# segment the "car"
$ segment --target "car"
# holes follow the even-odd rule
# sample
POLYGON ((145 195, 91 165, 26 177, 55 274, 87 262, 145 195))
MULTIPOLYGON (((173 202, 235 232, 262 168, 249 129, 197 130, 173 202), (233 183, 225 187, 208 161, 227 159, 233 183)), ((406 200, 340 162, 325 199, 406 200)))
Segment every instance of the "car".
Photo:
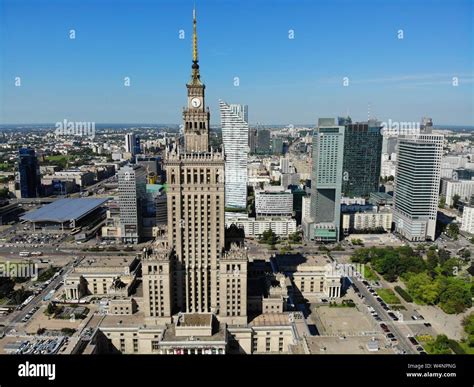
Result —
POLYGON ((374 317, 376 321, 382 321, 382 319, 378 316, 376 316, 374 317))
POLYGON ((416 347, 416 348, 418 352, 420 352, 424 351, 423 347, 419 346, 416 347))
POLYGON ((418 319, 423 320, 424 320, 424 317, 420 314, 419 316, 418 314, 418 319))
POLYGON ((410 336, 409 336, 408 339, 412 344, 416 346, 420 344, 418 342, 414 337, 410 336))
POLYGON ((416 321, 417 319, 418 321, 418 317, 416 315, 412 315, 411 318, 411 319, 416 321))
POLYGON ((427 322, 424 323, 425 327, 431 327, 431 324, 427 322))
POLYGON ((389 337, 391 339, 395 337, 393 333, 389 333, 386 335, 388 339, 389 337))

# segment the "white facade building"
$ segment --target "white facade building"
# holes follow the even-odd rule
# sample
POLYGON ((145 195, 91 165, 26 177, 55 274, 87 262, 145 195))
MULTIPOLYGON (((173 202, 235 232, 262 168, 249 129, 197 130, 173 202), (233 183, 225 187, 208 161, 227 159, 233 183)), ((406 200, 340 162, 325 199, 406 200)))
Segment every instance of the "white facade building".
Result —
POLYGON ((247 217, 236 217, 232 218, 226 218, 226 227, 228 227, 232 224, 234 224, 238 227, 243 227, 246 237, 255 237, 260 236, 263 232, 271 229, 276 235, 285 237, 297 231, 297 227, 296 220, 289 217, 283 218, 259 218, 259 219, 247 217))
POLYGON ((463 231, 473 234, 474 234, 474 207, 469 206, 465 206, 463 210, 462 222, 460 230, 463 231))
POLYGON ((353 231, 371 230, 382 229, 387 232, 390 232, 392 224, 392 211, 388 210, 382 212, 372 211, 351 213, 347 213, 343 214, 342 219, 342 227, 345 234, 347 234, 353 231))
POLYGON ((435 235, 441 167, 441 160, 443 148, 443 136, 434 134, 420 134, 413 136, 400 137, 398 143, 398 158, 395 182, 393 218, 395 225, 395 231, 410 241, 416 241, 435 240, 435 235))
POLYGON ((452 206, 453 204, 453 196, 458 195, 460 199, 468 202, 473 194, 474 196, 474 180, 459 180, 447 179, 443 178, 441 181, 441 195, 445 197, 447 205, 452 206))
POLYGON ((247 105, 230 104, 220 101, 220 107, 223 145, 225 157, 225 207, 245 210, 247 205, 247 186, 248 182, 247 169, 247 165, 249 153, 248 140, 249 133, 248 116, 248 109, 247 105))
POLYGON ((122 242, 127 243, 138 243, 142 236, 142 222, 143 208, 146 195, 146 170, 141 166, 136 165, 132 166, 127 165, 121 168, 118 172, 119 205, 120 211, 120 223, 122 242))
POLYGON ((262 216, 292 216, 293 212, 293 195, 290 190, 287 190, 280 186, 269 186, 262 190, 255 190, 255 208, 257 217, 262 216))

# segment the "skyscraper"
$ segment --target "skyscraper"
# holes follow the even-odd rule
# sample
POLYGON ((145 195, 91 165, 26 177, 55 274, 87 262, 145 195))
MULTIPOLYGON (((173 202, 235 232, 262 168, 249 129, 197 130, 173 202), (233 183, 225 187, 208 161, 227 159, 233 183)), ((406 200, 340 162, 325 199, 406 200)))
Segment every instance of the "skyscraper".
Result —
POLYGON ((395 179, 393 218, 396 232, 410 241, 435 240, 436 223, 438 204, 438 195, 440 183, 443 136, 432 134, 418 134, 420 135, 407 136, 399 138, 398 147, 397 165, 395 179))
POLYGON ((19 161, 18 159, 19 166, 20 190, 21 198, 34 198, 39 196, 41 184, 40 172, 38 160, 34 149, 28 148, 19 148, 19 161))
POLYGON ((132 133, 129 133, 125 135, 125 151, 135 157, 136 151, 137 138, 136 135, 132 133))
POLYGON ((275 155, 279 155, 283 154, 283 139, 279 137, 273 137, 272 142, 272 153, 275 155))
POLYGON ((122 242, 127 243, 139 243, 142 237, 142 218, 146 196, 146 171, 141 165, 127 166, 121 168, 118 172, 119 205, 120 211, 120 225, 122 242))
POLYGON ((255 154, 256 153, 257 139, 257 131, 255 128, 251 128, 250 130, 249 128, 249 138, 248 140, 249 150, 251 154, 255 154))
POLYGON ((270 130, 261 128, 257 130, 257 140, 256 153, 259 154, 269 154, 270 152, 270 146, 271 142, 270 135, 270 130))
POLYGON ((226 209, 239 210, 245 210, 247 203, 247 165, 249 150, 245 145, 249 135, 248 118, 248 109, 246 105, 228 104, 220 100, 220 106, 222 134, 225 158, 225 205, 226 209))
POLYGON ((383 137, 381 133, 382 128, 378 122, 371 120, 367 122, 355 123, 348 123, 345 125, 344 138, 344 154, 342 184, 342 195, 348 197, 355 197, 359 196, 368 197, 371 192, 377 192, 378 190, 380 175, 382 143, 383 137))
MULTIPOLYGON (((204 314, 211 313, 218 314, 220 319, 230 323, 244 323, 248 320, 246 307, 235 308, 235 296, 246 297, 246 270, 247 260, 242 258, 240 254, 224 255, 225 239, 225 200, 224 175, 225 171, 224 154, 209 148, 209 127, 210 113, 205 104, 205 87, 200 78, 197 44, 196 15, 194 11, 193 24, 193 59, 191 80, 187 85, 188 105, 183 111, 184 129, 184 150, 176 146, 167 152, 165 164, 168 186, 167 190, 168 212, 168 248, 170 252, 161 256, 168 260, 171 268, 169 275, 173 290, 170 310, 175 312, 204 314), (219 273, 226 273, 233 274, 232 291, 219 285, 219 273), (234 294, 228 297, 223 296, 228 291, 234 294)), ((161 317, 169 320, 165 312, 161 317)))
POLYGON ((335 241, 339 240, 341 187, 344 144, 344 127, 336 125, 335 119, 321 118, 313 135, 312 154, 311 204, 310 214, 312 223, 307 231, 308 239, 325 242, 335 241))
POLYGON ((133 154, 136 155, 141 153, 141 141, 139 136, 135 136, 135 140, 133 150, 133 154))

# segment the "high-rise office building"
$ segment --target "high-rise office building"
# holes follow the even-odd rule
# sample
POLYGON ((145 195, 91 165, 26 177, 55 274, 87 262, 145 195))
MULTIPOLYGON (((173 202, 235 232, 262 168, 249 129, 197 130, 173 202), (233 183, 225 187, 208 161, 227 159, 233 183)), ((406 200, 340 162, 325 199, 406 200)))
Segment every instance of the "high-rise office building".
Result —
POLYGON ((290 158, 286 157, 280 157, 280 169, 282 174, 286 174, 291 172, 291 167, 290 158))
POLYGON ((121 168, 118 172, 118 185, 119 197, 120 219, 121 238, 123 243, 139 243, 142 237, 142 219, 146 197, 146 170, 141 166, 137 165, 131 166, 128 165, 121 168))
POLYGON ((409 241, 435 240, 436 223, 438 204, 438 197, 441 174, 441 161, 443 149, 443 136, 432 134, 420 134, 411 136, 406 136, 399 138, 394 197, 393 219, 395 226, 395 231, 409 241))
POLYGON ((222 127, 222 136, 225 158, 225 208, 235 210, 245 210, 247 205, 247 165, 249 150, 245 145, 248 135, 248 109, 246 105, 228 104, 220 100, 221 125, 222 127))
POLYGON ((257 138, 256 153, 259 154, 269 154, 270 152, 271 139, 270 136, 270 130, 261 128, 257 130, 257 138))
POLYGON ((257 130, 256 128, 252 128, 250 129, 249 130, 249 138, 248 140, 249 150, 251 154, 255 154, 256 153, 257 141, 257 130))
POLYGON ((383 137, 381 131, 382 128, 378 122, 371 120, 367 122, 355 123, 348 123, 345 125, 344 138, 344 153, 342 179, 342 195, 346 197, 368 197, 371 192, 377 192, 379 185, 381 162, 382 143, 383 137))
POLYGON ((318 122, 318 126, 313 133, 312 156, 311 201, 311 223, 307 231, 308 239, 324 242, 336 241, 339 240, 340 223, 340 207, 342 174, 344 143, 344 126, 337 126, 335 119, 321 118, 318 122))
POLYGON ((273 137, 272 142, 272 153, 275 155, 279 155, 283 154, 283 139, 279 137, 273 137))
POLYGON ((136 155, 141 154, 141 140, 139 136, 135 136, 134 150, 134 155, 136 155))
POLYGON ((133 156, 135 156, 137 153, 140 153, 140 139, 136 135, 132 133, 129 133, 125 135, 125 151, 133 156), (137 146, 138 143, 138 147, 137 146), (138 148, 138 152, 137 151, 138 148))
POLYGON ((423 117, 422 120, 420 127, 420 129, 421 133, 430 134, 432 133, 433 123, 432 118, 428 117, 423 117))
POLYGON ((21 198, 33 198, 38 197, 40 193, 41 183, 40 170, 38 160, 34 149, 28 148, 19 148, 19 161, 18 159, 19 166, 20 190, 21 198))

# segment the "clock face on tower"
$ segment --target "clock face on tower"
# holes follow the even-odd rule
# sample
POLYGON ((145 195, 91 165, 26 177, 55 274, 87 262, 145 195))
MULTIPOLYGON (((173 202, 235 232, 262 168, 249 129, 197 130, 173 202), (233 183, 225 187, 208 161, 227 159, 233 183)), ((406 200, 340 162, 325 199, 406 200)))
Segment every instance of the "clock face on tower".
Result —
POLYGON ((201 100, 200 99, 195 97, 196 98, 192 98, 191 103, 192 107, 196 108, 200 107, 201 103, 201 100))

